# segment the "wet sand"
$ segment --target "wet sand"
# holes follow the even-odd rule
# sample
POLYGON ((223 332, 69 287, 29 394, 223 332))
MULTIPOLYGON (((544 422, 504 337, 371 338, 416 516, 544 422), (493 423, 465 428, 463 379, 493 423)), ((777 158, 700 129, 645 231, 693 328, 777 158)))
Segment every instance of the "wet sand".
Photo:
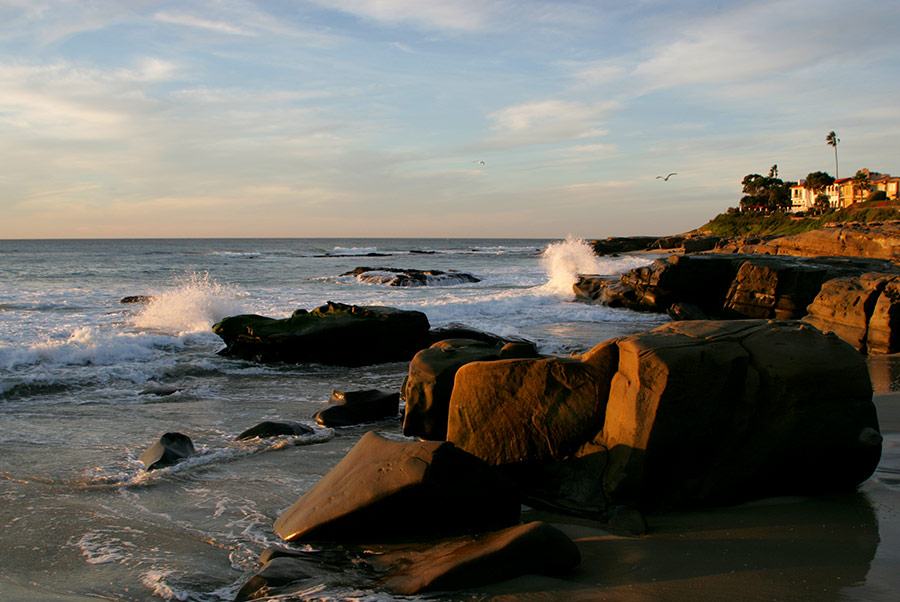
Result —
POLYGON ((544 512, 528 512, 526 520, 545 520, 558 526, 577 542, 583 558, 580 568, 563 578, 526 577, 482 588, 483 600, 540 602, 553 600, 642 601, 734 600, 894 601, 900 593, 900 393, 887 393, 874 396, 885 441, 882 461, 875 475, 861 486, 857 492, 808 498, 773 498, 726 508, 659 514, 648 517, 650 532, 642 537, 622 537, 609 534, 586 521, 577 521, 544 512))

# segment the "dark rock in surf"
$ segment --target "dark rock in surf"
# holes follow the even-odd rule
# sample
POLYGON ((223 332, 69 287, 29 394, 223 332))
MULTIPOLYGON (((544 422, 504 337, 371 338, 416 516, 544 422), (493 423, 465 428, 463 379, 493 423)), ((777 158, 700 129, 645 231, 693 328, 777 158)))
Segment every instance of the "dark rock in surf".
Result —
POLYGON ((446 272, 439 270, 422 270, 412 269, 358 267, 351 271, 341 274, 341 276, 354 276, 358 281, 373 284, 381 284, 398 287, 437 286, 441 286, 481 282, 478 278, 468 273, 453 270, 446 272))
POLYGON ((391 441, 374 432, 368 432, 335 467, 301 497, 276 520, 273 530, 288 542, 297 540, 363 541, 459 534, 507 527, 519 523, 520 503, 514 487, 501 475, 482 461, 446 442, 391 441))
MULTIPOLYGON (((534 343, 528 340, 520 338, 506 338, 466 326, 466 325, 458 323, 450 323, 443 326, 431 329, 429 333, 430 344, 449 339, 468 339, 482 342, 493 346, 502 347, 509 343, 515 343, 530 346, 534 351, 534 356, 537 356, 537 349, 534 343)), ((519 347, 517 352, 521 353, 524 347, 519 347)))
POLYGON ((649 248, 657 241, 657 237, 647 236, 636 236, 632 237, 611 237, 601 240, 592 240, 588 242, 596 255, 608 255, 645 250, 649 248))
POLYGON ((341 427, 373 422, 390 418, 396 418, 399 412, 399 392, 390 392, 374 389, 367 390, 347 391, 334 390, 329 401, 329 405, 316 413, 315 418, 320 425, 327 427, 341 427))
POLYGON ((150 296, 140 295, 133 296, 127 296, 121 299, 120 298, 120 303, 126 304, 139 303, 148 303, 154 300, 154 297, 150 296))
POLYGON ((280 436, 299 436, 312 434, 315 431, 310 427, 297 422, 287 421, 264 421, 242 432, 234 439, 239 440, 245 440, 255 438, 268 438, 280 436))
POLYGON ((176 432, 169 432, 162 435, 158 441, 153 444, 140 456, 139 461, 144 464, 145 470, 149 471, 173 465, 195 453, 195 449, 189 436, 176 432))
POLYGON ((477 587, 529 574, 560 575, 580 565, 581 556, 576 544, 559 529, 542 522, 532 522, 476 536, 456 538, 423 548, 415 549, 407 548, 384 554, 374 559, 373 563, 382 568, 398 567, 384 581, 382 587, 397 594, 412 595, 432 591, 452 591, 477 587))
POLYGON ((139 395, 152 395, 160 397, 167 396, 183 391, 184 387, 170 386, 156 386, 150 387, 139 392, 139 395))
POLYGON ((408 361, 418 351, 429 345, 429 323, 424 313, 379 306, 358 306, 330 302, 311 311, 298 310, 288 319, 276 319, 255 315, 242 315, 225 318, 213 326, 213 330, 227 345, 220 355, 262 362, 313 363, 346 366, 357 366, 398 361, 408 361))
POLYGON ((243 584, 236 595, 235 602, 243 602, 274 594, 273 589, 290 585, 310 579, 316 575, 311 571, 307 561, 301 558, 281 556, 272 559, 265 563, 263 567, 243 584))

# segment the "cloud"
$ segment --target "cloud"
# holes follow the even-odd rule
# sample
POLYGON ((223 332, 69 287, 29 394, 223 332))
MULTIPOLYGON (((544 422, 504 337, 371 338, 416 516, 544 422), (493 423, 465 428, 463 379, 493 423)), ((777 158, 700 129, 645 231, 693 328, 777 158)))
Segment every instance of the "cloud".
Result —
POLYGON ((167 11, 161 11, 154 14, 154 19, 160 22, 202 29, 211 30, 220 33, 243 36, 251 36, 255 34, 246 28, 222 21, 215 21, 184 13, 171 12, 167 11))
POLYGON ((790 2, 764 2, 741 4, 706 17, 692 15, 684 22, 672 15, 673 22, 652 49, 651 54, 636 65, 633 74, 644 80, 646 90, 696 84, 731 84, 770 80, 825 64, 871 60, 870 51, 884 50, 884 39, 880 35, 891 36, 900 22, 895 10, 888 10, 882 3, 860 0, 861 4, 850 5, 844 2, 814 2, 810 0, 797 0, 790 2))
MULTIPOLYGON (((497 9, 488 4, 474 0, 456 0, 452 2, 441 0, 314 0, 326 8, 337 9, 343 12, 379 22, 391 24, 410 24, 432 30, 450 30, 472 32, 485 30, 491 14, 497 9)), ((497 3, 494 7, 500 7, 504 3, 497 3)))
POLYGON ((491 128, 495 133, 484 142, 487 147, 498 148, 559 142, 582 138, 596 134, 599 121, 618 108, 619 104, 611 101, 592 104, 555 99, 524 103, 507 107, 489 114, 488 118, 494 122, 491 128))

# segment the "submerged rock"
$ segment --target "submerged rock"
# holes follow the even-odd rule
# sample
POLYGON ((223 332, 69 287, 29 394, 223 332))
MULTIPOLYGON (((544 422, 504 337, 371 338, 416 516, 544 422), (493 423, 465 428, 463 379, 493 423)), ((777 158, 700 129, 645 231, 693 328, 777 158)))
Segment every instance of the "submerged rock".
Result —
POLYGON ((368 432, 336 466, 280 516, 274 524, 274 531, 285 540, 367 541, 433 535, 450 535, 505 527, 518 523, 520 504, 514 487, 484 462, 446 442, 391 441, 374 432, 368 432))
POLYGON ((405 549, 383 555, 373 561, 382 566, 398 565, 402 567, 384 580, 383 588, 401 595, 413 595, 430 591, 451 591, 477 587, 529 574, 557 575, 571 570, 581 563, 581 555, 575 543, 559 529, 541 522, 533 522, 474 537, 458 538, 421 549, 405 549))
POLYGON ((143 463, 147 471, 153 470, 173 465, 195 453, 195 449, 189 436, 176 432, 169 432, 164 434, 140 456, 139 461, 143 463))
POLYGON ((441 286, 480 282, 480 279, 466 272, 433 270, 358 267, 351 271, 341 274, 341 276, 355 276, 358 281, 373 284, 381 284, 399 287, 432 286, 441 286))
POLYGON ((245 582, 236 594, 235 602, 243 602, 267 596, 272 593, 272 589, 311 579, 314 575, 305 559, 301 558, 285 556, 279 556, 267 561, 262 568, 245 582))
POLYGON ((315 418, 320 425, 328 427, 341 427, 373 422, 389 418, 395 418, 399 412, 399 392, 388 392, 376 389, 353 391, 343 391, 333 390, 329 403, 325 408, 316 413, 315 418))
POLYGON ((159 386, 155 386, 149 387, 139 392, 139 395, 152 395, 162 397, 171 395, 185 390, 184 387, 163 385, 159 386))
POLYGON ((280 320, 256 315, 242 315, 225 318, 213 326, 213 330, 227 344, 221 355, 263 362, 312 363, 346 366, 357 366, 398 361, 409 361, 417 351, 428 346, 429 328, 427 317, 421 312, 378 306, 357 306, 330 302, 311 311, 298 310, 289 318, 280 320))
POLYGON ((280 436, 298 436, 311 434, 315 431, 310 427, 297 422, 289 421, 264 421, 242 432, 234 439, 239 440, 243 440, 255 438, 264 438, 280 436))

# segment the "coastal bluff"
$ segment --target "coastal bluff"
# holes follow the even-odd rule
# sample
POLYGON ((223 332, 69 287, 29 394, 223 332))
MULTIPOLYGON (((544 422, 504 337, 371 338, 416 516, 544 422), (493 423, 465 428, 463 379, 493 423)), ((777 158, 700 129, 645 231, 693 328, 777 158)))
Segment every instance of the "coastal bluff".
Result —
MULTIPOLYGON (((802 319, 827 332, 834 332, 863 354, 900 352, 900 298, 895 281, 900 272, 900 221, 868 224, 850 223, 785 237, 742 237, 727 239, 697 233, 656 239, 644 249, 670 250, 673 255, 655 260, 651 265, 633 269, 614 277, 581 274, 573 287, 576 300, 647 312, 666 313, 675 320, 694 319, 802 319)), ((615 248, 629 248, 646 242, 645 237, 629 239, 609 239, 592 243, 596 253, 601 254, 615 248)))

